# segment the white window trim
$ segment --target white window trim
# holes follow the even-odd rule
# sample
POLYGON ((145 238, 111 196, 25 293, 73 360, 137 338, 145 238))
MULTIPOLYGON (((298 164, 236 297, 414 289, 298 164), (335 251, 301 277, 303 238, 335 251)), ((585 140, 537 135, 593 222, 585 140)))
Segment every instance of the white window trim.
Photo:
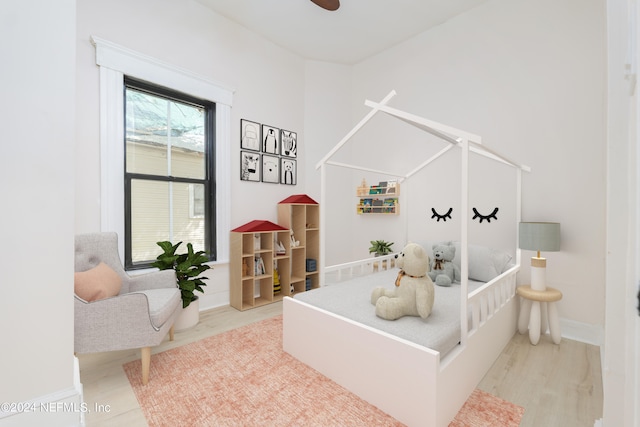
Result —
POLYGON ((229 239, 225 239, 230 230, 231 163, 230 159, 231 111, 233 90, 186 70, 99 38, 92 35, 91 40, 96 49, 96 63, 100 68, 100 138, 101 170, 101 231, 116 231, 121 237, 119 241, 120 257, 124 255, 124 174, 124 145, 123 141, 124 123, 124 106, 123 95, 125 75, 170 88, 190 95, 216 103, 216 212, 217 258, 216 263, 227 263, 229 259, 229 239))

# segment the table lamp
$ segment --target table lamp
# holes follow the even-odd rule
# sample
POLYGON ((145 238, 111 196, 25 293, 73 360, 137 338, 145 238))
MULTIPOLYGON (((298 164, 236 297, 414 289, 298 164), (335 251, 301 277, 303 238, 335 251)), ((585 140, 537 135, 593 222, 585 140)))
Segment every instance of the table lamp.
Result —
POLYGON ((520 249, 537 251, 537 256, 531 258, 531 289, 538 291, 546 291, 546 286, 545 276, 546 270, 546 259, 540 256, 541 251, 560 251, 560 223, 546 222, 521 222, 519 225, 519 247, 520 249))

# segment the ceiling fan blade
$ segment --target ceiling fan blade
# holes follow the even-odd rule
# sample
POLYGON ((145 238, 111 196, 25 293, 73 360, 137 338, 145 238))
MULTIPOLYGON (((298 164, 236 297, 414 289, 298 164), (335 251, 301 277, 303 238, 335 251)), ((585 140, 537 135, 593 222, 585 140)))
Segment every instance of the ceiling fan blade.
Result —
POLYGON ((338 9, 340 5, 340 4, 339 0, 310 0, 314 3, 322 8, 323 8, 330 11, 334 11, 338 9))

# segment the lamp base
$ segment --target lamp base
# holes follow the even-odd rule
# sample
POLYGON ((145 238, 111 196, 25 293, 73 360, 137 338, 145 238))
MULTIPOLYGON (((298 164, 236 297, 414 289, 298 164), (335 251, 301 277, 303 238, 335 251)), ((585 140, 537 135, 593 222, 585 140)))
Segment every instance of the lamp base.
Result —
POLYGON ((546 258, 538 257, 531 257, 531 289, 538 291, 546 291, 546 258))

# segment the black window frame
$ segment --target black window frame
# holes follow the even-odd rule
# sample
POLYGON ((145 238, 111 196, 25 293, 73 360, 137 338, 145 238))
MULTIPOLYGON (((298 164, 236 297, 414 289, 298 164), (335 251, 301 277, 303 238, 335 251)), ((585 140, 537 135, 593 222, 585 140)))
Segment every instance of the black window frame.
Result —
MULTIPOLYGON (((204 242, 205 250, 210 261, 217 261, 216 198, 216 176, 215 172, 216 154, 215 150, 216 144, 215 138, 216 120, 216 104, 211 101, 199 98, 155 84, 125 76, 123 88, 124 112, 123 125, 124 163, 125 230, 124 251, 125 270, 135 270, 149 268, 154 260, 148 260, 134 263, 132 259, 131 184, 132 180, 137 179, 165 182, 204 184, 205 188, 205 223, 204 242), (205 112, 205 179, 196 179, 135 173, 127 172, 126 161, 126 120, 127 116, 126 103, 126 92, 130 88, 182 103, 204 108, 205 112)), ((186 251, 186 245, 185 241, 178 251, 186 251)))

